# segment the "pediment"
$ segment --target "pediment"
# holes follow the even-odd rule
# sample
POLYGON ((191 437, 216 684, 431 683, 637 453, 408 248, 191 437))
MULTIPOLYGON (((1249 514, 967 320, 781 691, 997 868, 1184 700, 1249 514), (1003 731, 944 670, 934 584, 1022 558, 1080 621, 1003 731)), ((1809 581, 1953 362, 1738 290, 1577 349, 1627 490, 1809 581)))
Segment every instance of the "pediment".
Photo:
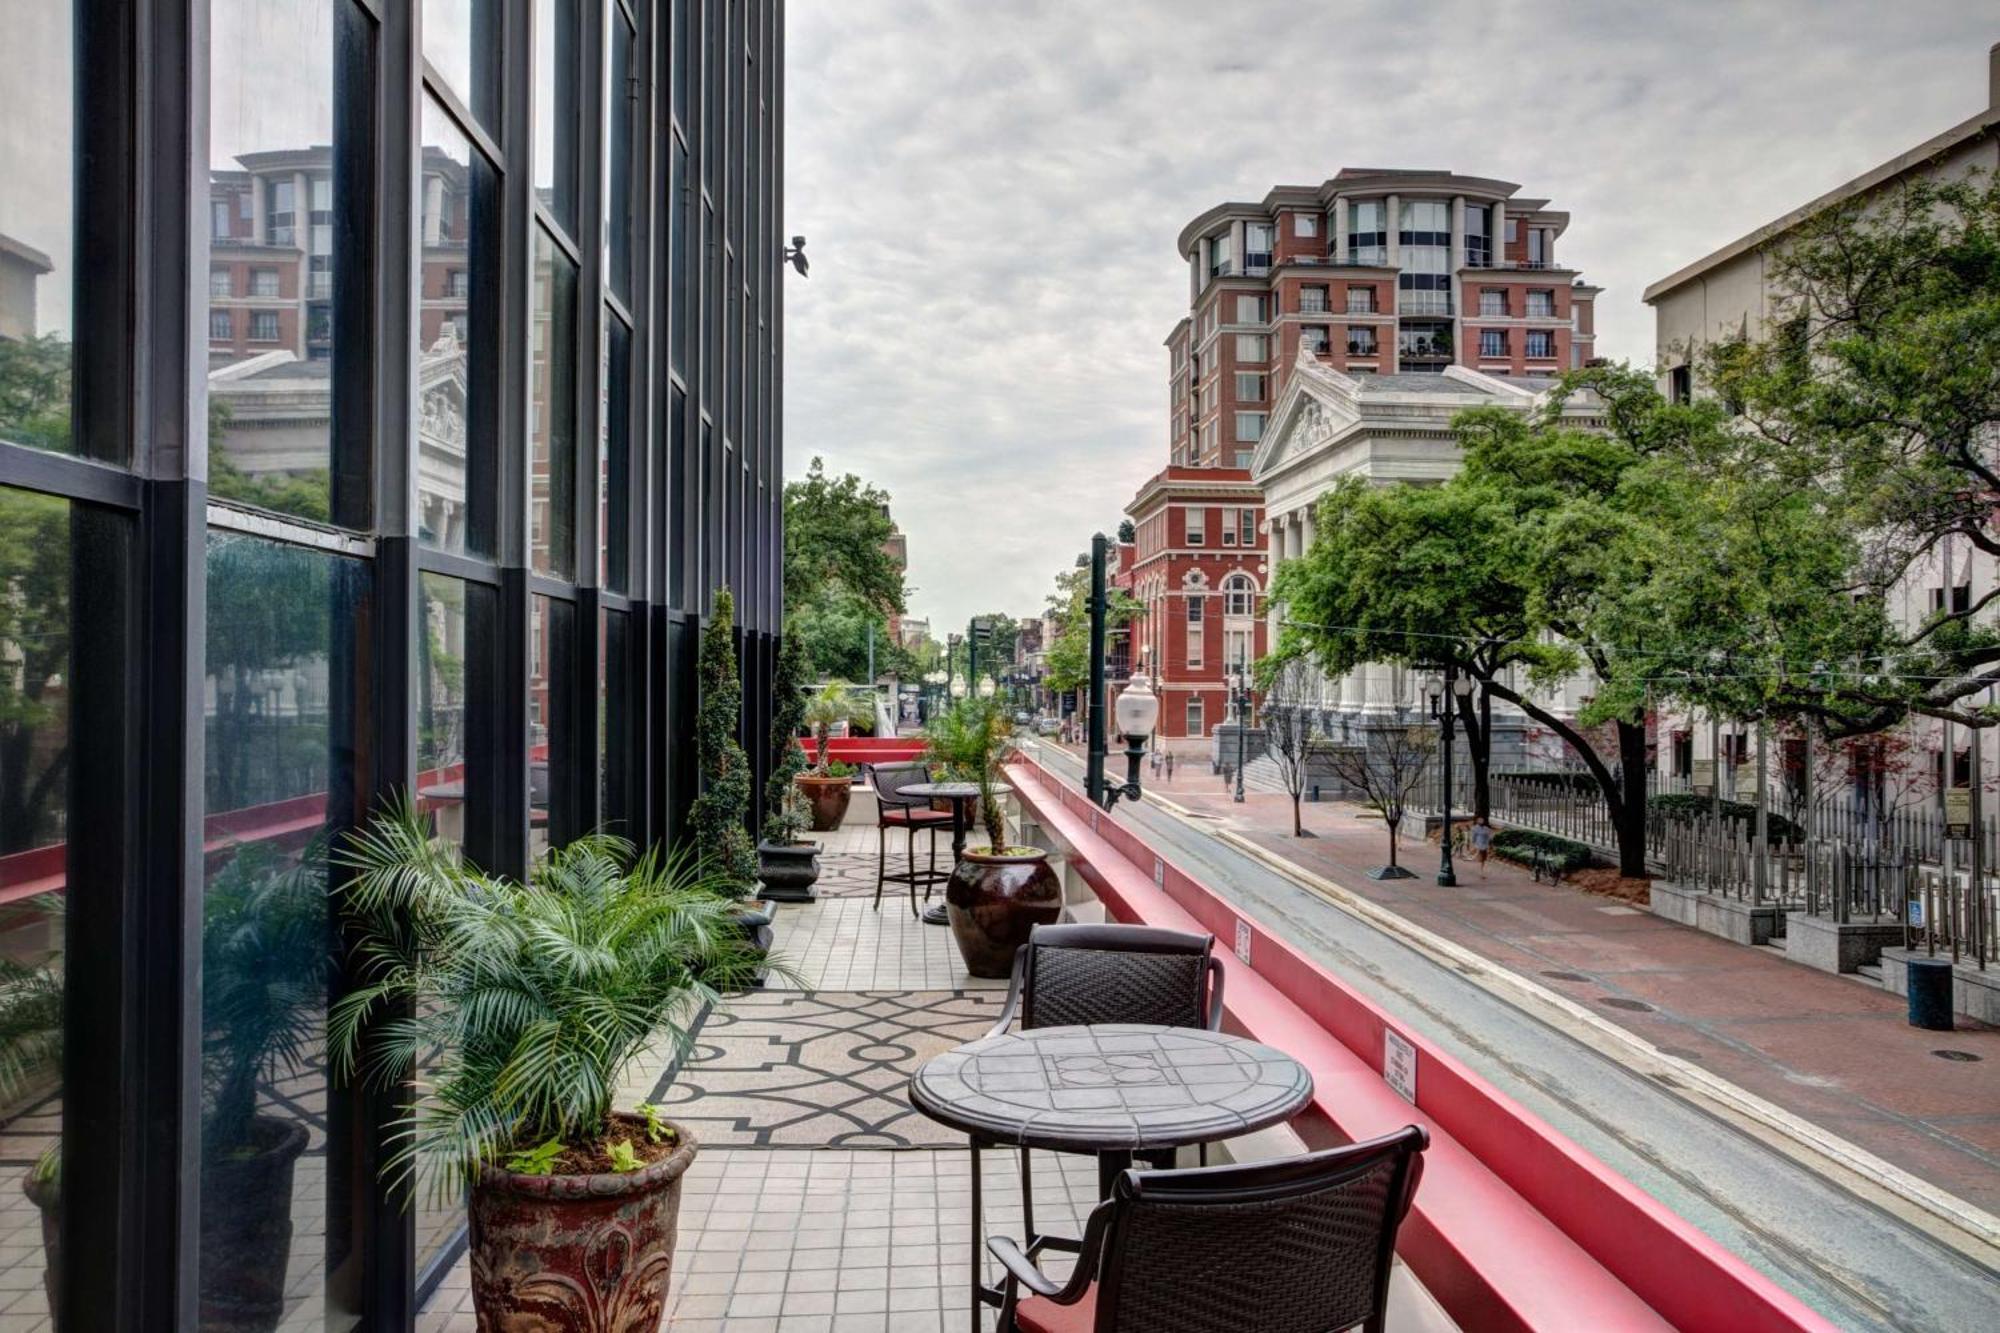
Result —
POLYGON ((1319 450, 1360 420, 1358 401, 1360 386, 1353 378, 1322 363, 1303 345, 1290 377, 1273 410, 1267 430, 1252 461, 1252 476, 1260 485, 1269 474, 1319 450))

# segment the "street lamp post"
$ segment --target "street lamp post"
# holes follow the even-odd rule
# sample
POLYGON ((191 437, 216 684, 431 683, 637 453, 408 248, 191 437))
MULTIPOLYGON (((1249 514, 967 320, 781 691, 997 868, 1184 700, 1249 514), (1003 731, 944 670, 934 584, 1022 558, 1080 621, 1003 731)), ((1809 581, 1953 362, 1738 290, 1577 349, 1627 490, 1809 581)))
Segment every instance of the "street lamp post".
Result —
POLYGON ((1446 662, 1443 689, 1432 698, 1434 714, 1439 715, 1442 750, 1442 783, 1443 789, 1440 867, 1436 877, 1436 884, 1446 887, 1457 886, 1452 856, 1452 798, 1453 727, 1458 700, 1471 694, 1472 680, 1458 675, 1454 663, 1446 662))
POLYGON ((1159 700, 1152 690, 1149 678, 1141 670, 1134 673, 1119 696, 1115 707, 1118 728, 1126 742, 1127 777, 1123 784, 1104 784, 1100 800, 1104 810, 1110 810, 1119 798, 1138 801, 1142 796, 1140 774, 1146 743, 1156 726, 1159 712, 1159 700))
POLYGON ((1087 723, 1088 729, 1086 776, 1086 792, 1093 802, 1105 804, 1105 773, 1107 742, 1104 712, 1106 696, 1105 670, 1108 540, 1101 532, 1093 535, 1089 564, 1090 668, 1087 723))
POLYGON ((1246 756, 1246 733, 1249 699, 1247 666, 1240 655, 1230 679, 1232 710, 1236 726, 1237 750, 1234 779, 1233 802, 1240 803, 1245 802, 1244 771, 1246 756))

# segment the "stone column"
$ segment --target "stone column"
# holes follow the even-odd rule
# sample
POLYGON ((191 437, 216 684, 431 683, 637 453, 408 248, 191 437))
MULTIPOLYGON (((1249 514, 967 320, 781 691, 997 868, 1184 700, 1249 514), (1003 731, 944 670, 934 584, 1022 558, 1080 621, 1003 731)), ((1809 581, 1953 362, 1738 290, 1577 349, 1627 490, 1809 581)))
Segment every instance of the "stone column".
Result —
MULTIPOLYGON (((1451 245, 1448 267, 1454 349, 1463 364, 1476 365, 1476 356, 1468 354, 1464 321, 1465 312, 1460 271, 1464 263, 1466 230, 1465 223, 1466 203, 1463 196, 1454 196, 1451 205, 1451 245)), ((1476 347, 1469 350, 1476 354, 1476 347)))
POLYGON ((1332 219, 1332 226, 1329 233, 1331 242, 1330 255, 1337 260, 1346 254, 1349 226, 1349 216, 1348 201, 1344 195, 1336 195, 1331 205, 1332 219))
POLYGON ((1244 221, 1239 219, 1230 223, 1231 255, 1232 272, 1242 274, 1247 272, 1245 256, 1245 243, 1246 225, 1244 221))
POLYGON ((1505 252, 1505 202, 1495 202, 1491 208, 1489 216, 1491 259, 1495 266, 1504 266, 1505 252))

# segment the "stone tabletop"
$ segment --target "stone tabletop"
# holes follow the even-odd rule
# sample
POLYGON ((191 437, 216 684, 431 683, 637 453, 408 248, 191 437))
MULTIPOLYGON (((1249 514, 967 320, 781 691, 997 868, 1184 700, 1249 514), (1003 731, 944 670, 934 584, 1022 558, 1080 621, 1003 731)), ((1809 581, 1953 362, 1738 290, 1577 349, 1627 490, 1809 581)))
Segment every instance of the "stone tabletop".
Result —
MULTIPOLYGON (((979 784, 972 782, 935 782, 933 783, 913 784, 900 789, 900 793, 921 798, 953 799, 957 800, 977 798, 980 794, 979 784)), ((1005 786, 995 784, 995 792, 1001 792, 1008 790, 1005 786)))
POLYGON ((1042 1028, 987 1037, 933 1058, 912 1078, 910 1100, 918 1110, 937 1121, 992 1142, 1060 1150, 1101 1152, 1158 1149, 1228 1138, 1286 1120, 1311 1100, 1313 1082, 1302 1064, 1270 1047, 1225 1033, 1147 1024, 1042 1028))

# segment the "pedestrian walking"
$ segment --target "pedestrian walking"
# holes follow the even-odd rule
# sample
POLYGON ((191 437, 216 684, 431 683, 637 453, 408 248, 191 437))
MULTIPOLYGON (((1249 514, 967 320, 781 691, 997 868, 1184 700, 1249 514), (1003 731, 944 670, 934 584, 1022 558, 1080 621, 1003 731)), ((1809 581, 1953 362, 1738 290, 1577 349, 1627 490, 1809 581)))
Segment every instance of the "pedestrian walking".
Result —
POLYGON ((1165 775, 1167 782, 1171 783, 1173 778, 1174 758, 1173 751, 1167 750, 1164 755, 1165 775))
POLYGON ((1482 879, 1486 877, 1486 867, 1490 855, 1493 837, 1493 831, 1485 816, 1476 819, 1471 831, 1471 841, 1482 879))

